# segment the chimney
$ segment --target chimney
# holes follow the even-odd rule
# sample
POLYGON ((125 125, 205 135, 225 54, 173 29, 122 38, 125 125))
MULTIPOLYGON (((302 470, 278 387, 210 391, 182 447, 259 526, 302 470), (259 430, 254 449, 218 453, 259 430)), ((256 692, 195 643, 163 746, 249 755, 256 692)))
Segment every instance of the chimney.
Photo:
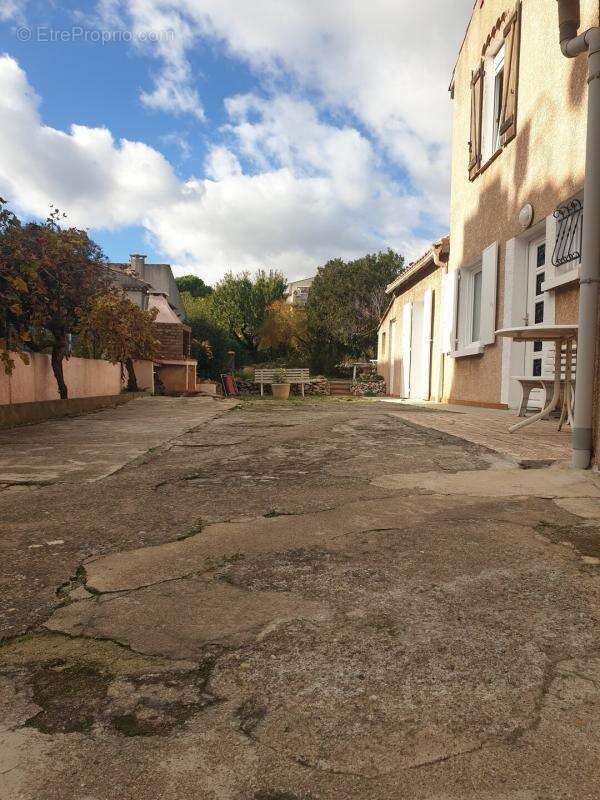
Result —
POLYGON ((146 255, 138 254, 130 254, 130 264, 131 268, 135 273, 138 276, 142 279, 144 278, 144 267, 145 263, 146 255))

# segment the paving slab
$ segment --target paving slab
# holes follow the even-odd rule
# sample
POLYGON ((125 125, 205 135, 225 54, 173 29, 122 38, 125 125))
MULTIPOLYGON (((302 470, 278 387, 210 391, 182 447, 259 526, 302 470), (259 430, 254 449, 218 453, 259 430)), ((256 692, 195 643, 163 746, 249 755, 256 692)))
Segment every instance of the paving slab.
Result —
POLYGON ((150 450, 177 436, 210 420, 235 406, 235 401, 199 397, 191 398, 150 397, 139 399, 115 408, 103 410, 78 417, 53 420, 0 432, 0 486, 23 485, 44 485, 60 482, 69 483, 98 480, 106 477, 150 450))
POLYGON ((568 461, 571 457, 571 433, 568 426, 559 432, 557 419, 543 420, 513 433, 507 429, 518 420, 514 412, 499 410, 430 403, 424 403, 416 408, 414 402, 396 401, 386 401, 386 403, 394 415, 411 423, 454 435, 492 450, 520 464, 551 463, 559 461, 568 461))
POLYGON ((541 469, 500 468, 478 473, 468 472, 457 472, 453 474, 442 474, 433 472, 417 475, 407 475, 403 473, 392 475, 383 475, 373 480, 373 485, 388 489, 395 487, 414 488, 437 493, 460 495, 464 497, 514 497, 571 498, 600 499, 600 476, 593 472, 574 470, 564 464, 553 468, 541 469))
MULTIPOLYGON (((278 515, 270 517, 261 517, 206 526, 200 533, 183 540, 90 559, 83 563, 86 574, 86 585, 89 590, 99 593, 113 593, 137 589, 189 575, 213 570, 227 560, 270 552, 285 552, 299 545, 304 548, 325 546, 338 549, 346 546, 346 538, 351 534, 370 529, 395 530, 399 516, 408 524, 422 518, 422 512, 417 512, 411 499, 402 497, 386 501, 360 501, 346 504, 340 509, 318 512, 308 515, 278 515)), ((430 514, 442 513, 444 501, 433 499, 426 507, 430 514)))
POLYGON ((591 520, 600 520, 600 498, 595 497, 579 498, 573 498, 563 497, 555 500, 556 505, 575 515, 591 520))
POLYGON ((277 592, 251 592, 226 584, 212 585, 195 576, 144 589, 132 595, 86 600, 70 604, 57 611, 46 624, 47 629, 75 636, 83 636, 116 641, 146 655, 159 655, 178 659, 199 658, 208 643, 216 642, 238 644, 260 637, 262 629, 272 630, 274 625, 297 619, 326 620, 330 615, 326 606, 291 593, 277 592), (147 610, 152 607, 152 616, 147 610))

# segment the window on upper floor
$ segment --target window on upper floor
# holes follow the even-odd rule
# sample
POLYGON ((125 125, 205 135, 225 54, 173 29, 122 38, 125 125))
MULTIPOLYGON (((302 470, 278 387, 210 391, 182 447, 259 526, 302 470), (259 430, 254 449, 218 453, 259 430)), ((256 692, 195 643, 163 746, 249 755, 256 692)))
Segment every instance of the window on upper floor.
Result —
POLYGON ((381 357, 385 357, 386 355, 386 332, 382 332, 381 337, 381 357))
POLYGON ((505 59, 505 45, 503 41, 496 54, 489 57, 486 61, 483 90, 482 131, 481 157, 483 165, 502 147, 500 130, 502 122, 502 103, 504 83, 505 59))
POLYGON ((469 147, 469 177, 472 181, 493 157, 516 136, 516 127, 521 17, 521 3, 519 2, 515 11, 507 24, 501 30, 500 19, 497 24, 498 29, 494 36, 490 36, 485 48, 483 57, 478 69, 473 72, 471 83, 471 125, 469 147))

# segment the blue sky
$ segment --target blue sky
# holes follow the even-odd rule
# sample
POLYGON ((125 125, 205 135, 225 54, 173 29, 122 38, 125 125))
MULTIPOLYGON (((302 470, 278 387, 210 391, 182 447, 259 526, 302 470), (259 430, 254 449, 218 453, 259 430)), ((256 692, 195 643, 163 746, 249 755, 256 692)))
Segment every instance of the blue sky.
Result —
POLYGON ((74 224, 88 228, 112 260, 125 260, 129 252, 146 252, 151 259, 169 260, 179 273, 193 271, 214 283, 226 271, 275 266, 293 278, 312 273, 328 258, 354 256, 390 245, 412 258, 447 228, 450 103, 446 91, 452 63, 472 1, 458 0, 453 14, 444 0, 431 0, 419 9, 410 0, 348 0, 343 19, 334 0, 287 0, 285 16, 276 0, 115 0, 50 3, 0 0, 0 81, 5 93, 0 99, 0 191, 23 216, 44 214, 51 202, 66 210, 74 224), (431 58, 423 78, 422 41, 407 41, 402 33, 407 23, 428 33, 431 58), (429 121, 433 113, 440 122, 433 128, 429 121))

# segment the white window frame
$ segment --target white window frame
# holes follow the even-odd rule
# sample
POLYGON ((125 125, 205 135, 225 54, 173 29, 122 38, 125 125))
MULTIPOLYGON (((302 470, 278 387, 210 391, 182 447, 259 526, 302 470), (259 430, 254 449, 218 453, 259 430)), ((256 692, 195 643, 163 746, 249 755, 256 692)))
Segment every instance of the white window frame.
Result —
POLYGON ((502 100, 502 93, 499 80, 499 74, 504 72, 505 60, 505 43, 503 39, 497 45, 495 51, 486 58, 484 69, 482 126, 482 142, 481 146, 482 164, 485 165, 502 147, 499 130, 502 100))
POLYGON ((483 261, 479 260, 473 264, 459 269, 457 328, 457 349, 452 355, 457 358, 463 356, 478 355, 483 353, 485 349, 481 340, 481 330, 482 310, 480 306, 480 337, 477 341, 473 339, 474 305, 474 294, 475 276, 481 273, 483 287, 483 261))

